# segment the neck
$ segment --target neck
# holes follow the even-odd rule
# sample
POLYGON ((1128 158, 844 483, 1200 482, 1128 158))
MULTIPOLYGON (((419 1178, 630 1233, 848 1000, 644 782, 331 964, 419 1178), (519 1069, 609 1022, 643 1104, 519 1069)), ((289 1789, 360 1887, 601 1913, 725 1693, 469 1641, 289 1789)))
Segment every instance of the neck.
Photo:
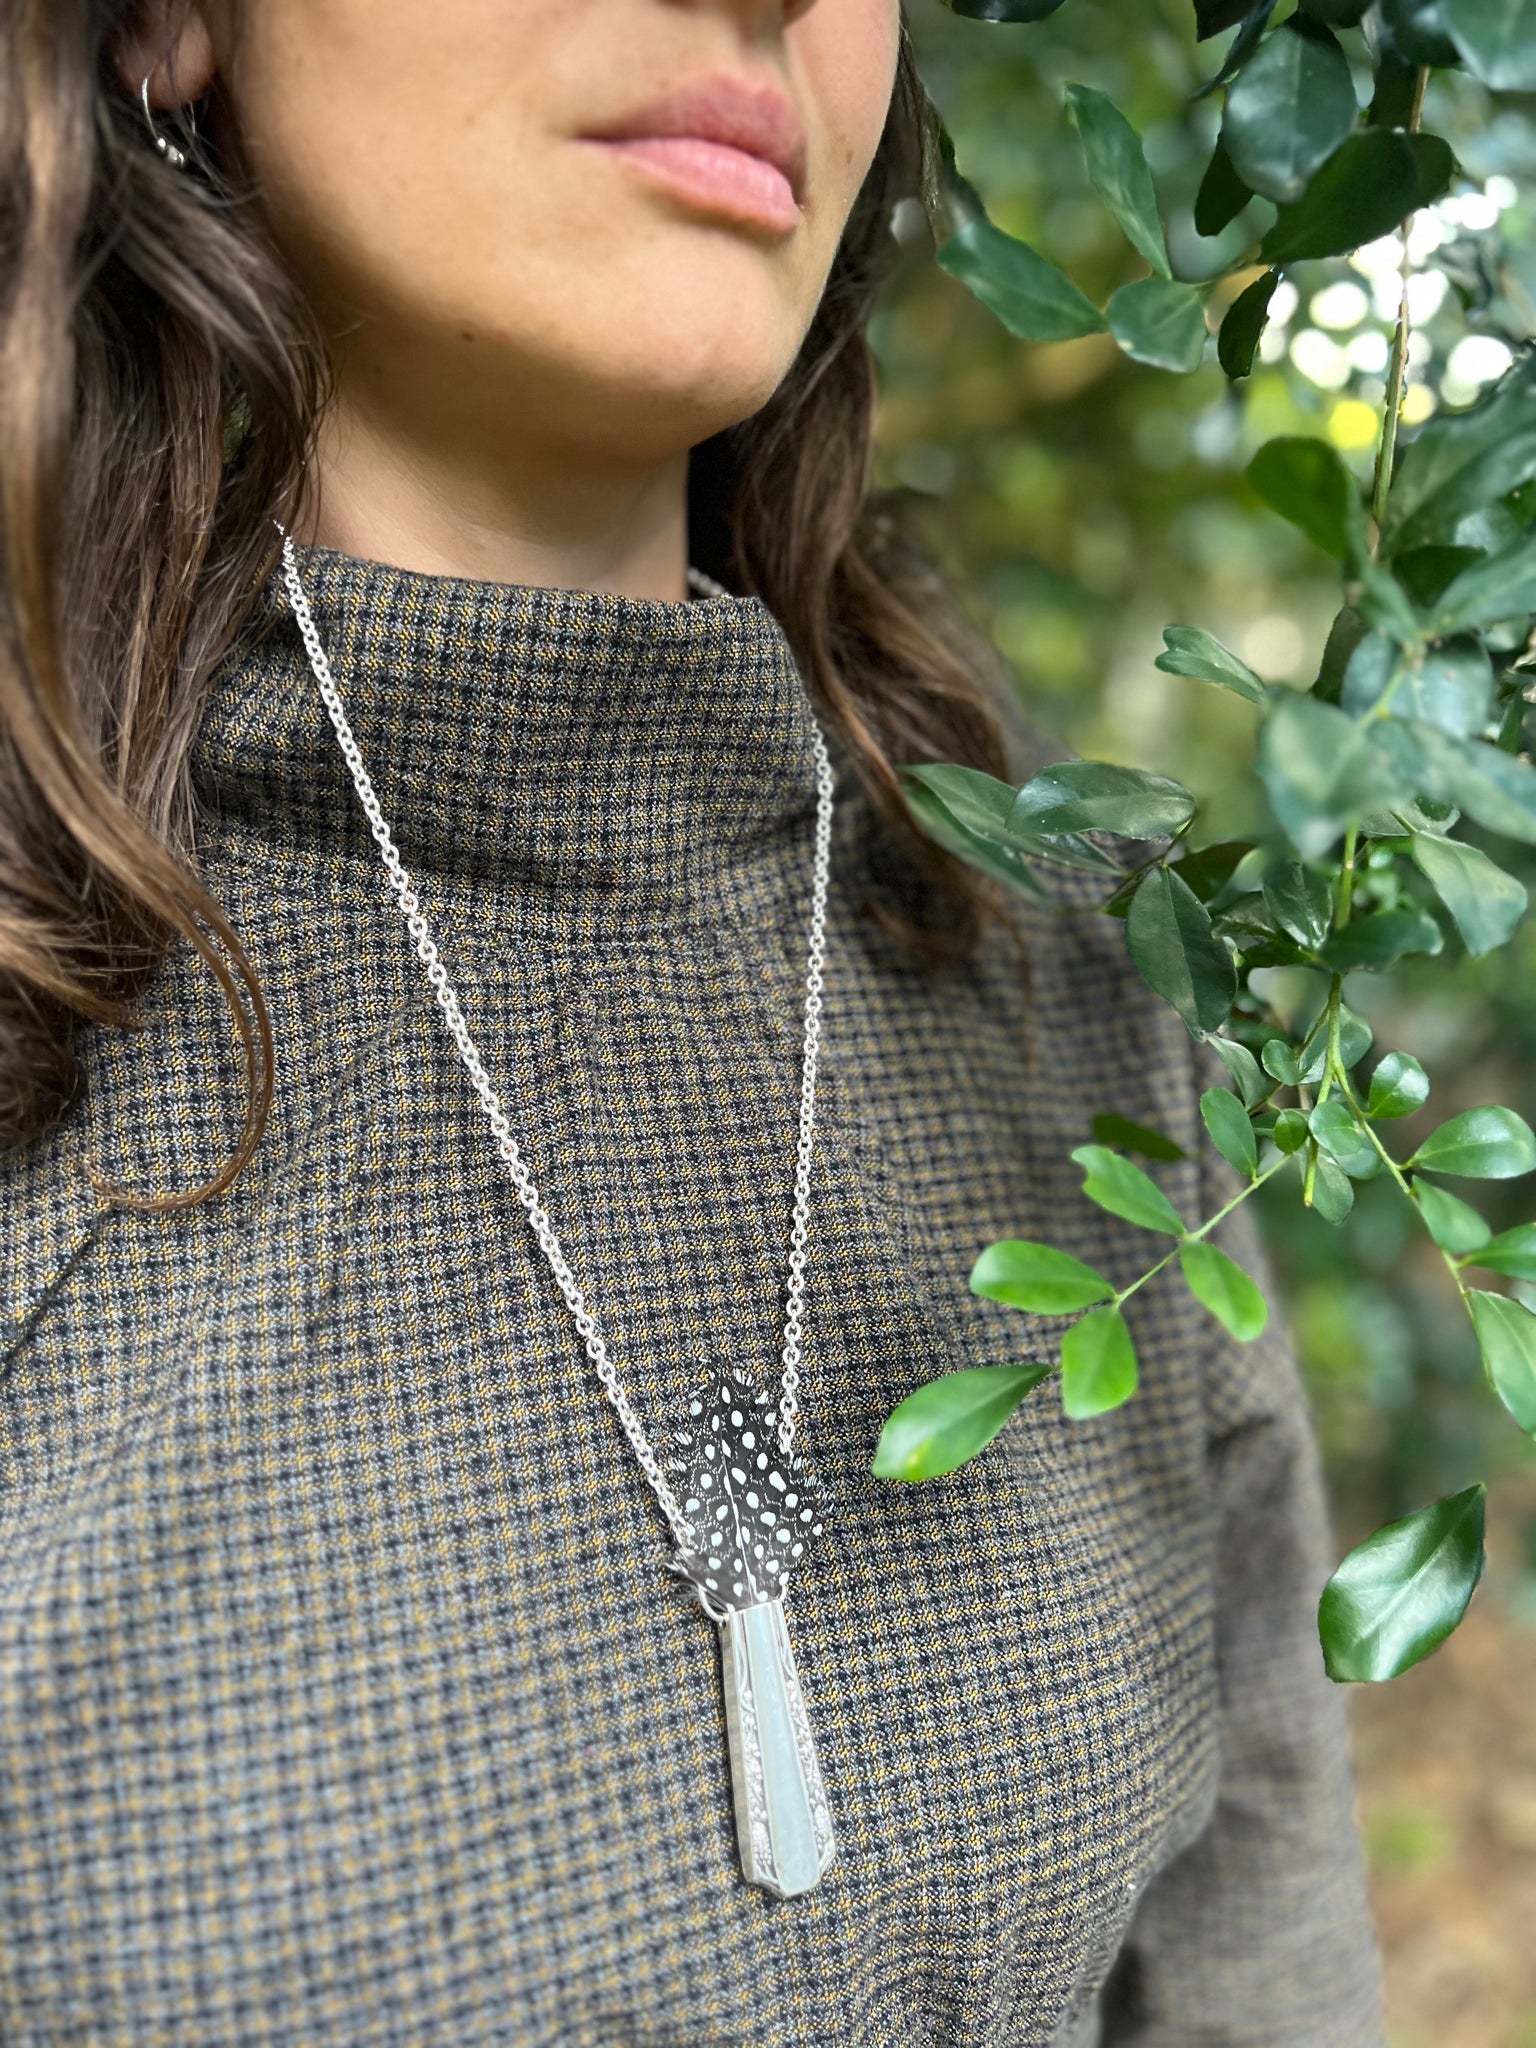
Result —
POLYGON ((318 489, 310 518, 295 527, 296 539, 418 572, 527 586, 600 591, 623 597, 680 601, 687 596, 687 450, 627 466, 587 447, 545 446, 488 432, 484 418, 460 420, 445 434, 442 423, 386 417, 354 389, 339 396, 322 422, 316 456, 318 489))

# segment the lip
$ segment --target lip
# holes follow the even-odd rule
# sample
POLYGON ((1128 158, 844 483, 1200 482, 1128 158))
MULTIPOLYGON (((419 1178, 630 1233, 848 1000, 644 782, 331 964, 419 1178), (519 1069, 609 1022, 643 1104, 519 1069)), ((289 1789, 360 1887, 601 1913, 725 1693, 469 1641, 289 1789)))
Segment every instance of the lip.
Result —
POLYGON ((789 99, 779 90, 724 73, 683 81, 615 121, 578 138, 619 154, 680 198, 714 212, 784 233, 796 226, 806 181, 807 146, 803 123, 789 99))

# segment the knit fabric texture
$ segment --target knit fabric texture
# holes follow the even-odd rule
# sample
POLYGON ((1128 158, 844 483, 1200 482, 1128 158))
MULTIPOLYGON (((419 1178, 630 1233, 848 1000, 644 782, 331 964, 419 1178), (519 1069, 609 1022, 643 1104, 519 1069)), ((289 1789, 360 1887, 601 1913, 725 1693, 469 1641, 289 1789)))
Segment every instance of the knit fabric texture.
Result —
MULTIPOLYGON (((209 2048, 1122 2048, 1380 2048, 1380 1997, 1340 1692, 1322 1674, 1315 1604, 1334 1557, 1306 1408, 1278 1309, 1259 1342, 1234 1343, 1167 1271, 1128 1301, 1142 1384, 1125 1408, 1075 1424, 1047 1380, 978 1458, 943 1480, 895 1483, 870 1471, 884 1417, 912 1389, 949 1370, 1053 1356, 1066 1324, 971 1294, 968 1270, 995 1239, 1044 1238, 1128 1283, 1155 1241, 1088 1203, 1069 1153, 1106 1109, 1158 1126, 1189 1154, 1156 1175, 1187 1218, 1209 1216, 1235 1185, 1203 1143, 1197 1096, 1219 1075, 1125 961, 1122 930, 1068 877, 1042 905, 1014 898, 1026 952, 995 922, 968 963, 926 970, 862 910, 871 883, 924 893, 832 741, 838 768, 798 1439, 823 1484, 827 1525, 793 1578, 787 1613, 840 1846, 819 1888, 786 1902, 741 1881, 715 1629, 666 1563, 672 1542, 491 1141, 403 927, 274 572, 252 636, 223 664, 195 749, 202 871, 247 944, 273 1009, 279 1076, 269 1136, 231 1192, 192 1211, 144 1214, 92 1183, 165 1193, 211 1173, 239 1134, 242 1077, 230 1022, 210 975, 178 947, 146 995, 141 1032, 91 1035, 84 1093, 61 1128, 0 1164, 0 2038, 15 2048, 207 2043, 209 2048)), ((704 1376, 727 1365, 777 1386, 787 1272, 816 793, 812 710, 782 629, 756 598, 667 603, 430 576, 311 546, 297 560, 360 745, 521 1150, 644 1426, 660 1445, 704 1376)), ((1270 1286, 1242 1210, 1217 1239, 1270 1286)))

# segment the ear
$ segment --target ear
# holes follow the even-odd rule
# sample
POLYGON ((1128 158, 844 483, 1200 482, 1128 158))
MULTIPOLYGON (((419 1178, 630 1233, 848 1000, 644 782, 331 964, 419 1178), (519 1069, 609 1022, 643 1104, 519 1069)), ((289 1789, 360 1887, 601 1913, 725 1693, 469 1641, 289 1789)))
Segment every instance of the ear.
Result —
POLYGON ((168 109, 200 97, 212 82, 218 64, 210 27, 201 7, 186 0, 142 0, 127 26, 119 33, 113 55, 115 67, 128 92, 137 98, 146 75, 148 79, 151 105, 168 109))

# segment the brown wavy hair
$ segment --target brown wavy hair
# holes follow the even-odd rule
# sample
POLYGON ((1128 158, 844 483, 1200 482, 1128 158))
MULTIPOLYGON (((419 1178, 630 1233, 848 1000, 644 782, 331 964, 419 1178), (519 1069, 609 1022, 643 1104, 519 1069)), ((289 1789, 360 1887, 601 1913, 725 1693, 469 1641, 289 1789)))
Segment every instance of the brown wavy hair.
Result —
MULTIPOLYGON (((245 1127, 237 1148, 212 1180, 155 1206, 183 1206, 226 1189, 258 1146, 275 1084, 272 1031, 260 988, 237 935, 197 877, 187 760, 212 672, 238 642, 280 545, 271 520, 302 526, 315 430, 331 389, 323 337, 264 224, 258 193, 218 83, 195 109, 197 139, 166 123, 193 158, 188 171, 164 163, 111 61, 135 0, 0 0, 0 1144, 31 1140, 64 1115, 80 1084, 74 1043, 82 1025, 131 1028, 135 998, 174 939, 192 945, 221 985, 239 1035, 246 1077, 245 1127)), ((903 30, 895 91, 879 151, 852 214, 806 342, 785 382, 762 412, 695 450, 689 485, 693 559, 772 609, 900 852, 934 884, 936 916, 916 925, 875 892, 863 908, 926 964, 963 957, 990 911, 1012 925, 996 887, 920 833, 902 797, 897 762, 947 759, 1005 775, 1002 727, 939 586, 871 486, 875 377, 864 326, 891 257, 891 207, 919 188, 933 148, 926 101, 903 30)))

